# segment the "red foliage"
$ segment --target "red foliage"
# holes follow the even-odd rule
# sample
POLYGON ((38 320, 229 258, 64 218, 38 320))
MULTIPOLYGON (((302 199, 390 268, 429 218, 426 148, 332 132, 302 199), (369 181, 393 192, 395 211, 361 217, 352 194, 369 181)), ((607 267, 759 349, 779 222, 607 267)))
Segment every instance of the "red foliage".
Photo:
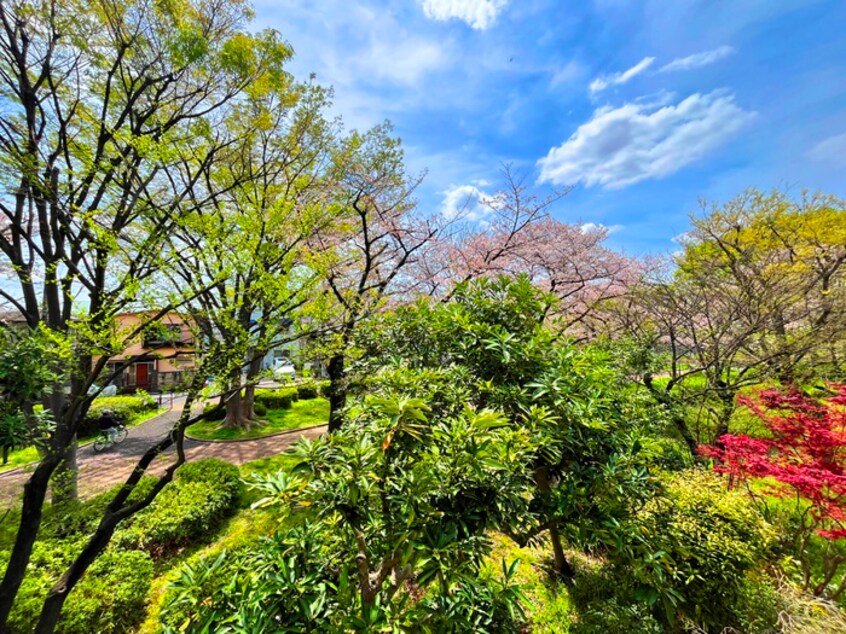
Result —
POLYGON ((745 435, 722 435, 716 445, 700 447, 700 454, 718 460, 715 470, 730 475, 730 485, 751 478, 769 478, 776 482, 770 492, 783 496, 800 496, 809 502, 821 536, 831 539, 846 538, 846 385, 836 384, 831 386, 834 396, 821 401, 798 391, 763 390, 754 397, 738 397, 738 403, 745 406, 769 428, 771 438, 755 438, 745 435))

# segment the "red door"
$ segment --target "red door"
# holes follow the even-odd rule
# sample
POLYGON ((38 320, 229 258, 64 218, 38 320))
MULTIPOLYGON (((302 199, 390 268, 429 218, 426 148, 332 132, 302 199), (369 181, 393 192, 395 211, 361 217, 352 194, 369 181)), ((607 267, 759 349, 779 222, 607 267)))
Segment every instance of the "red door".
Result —
POLYGON ((145 363, 136 364, 136 386, 142 388, 148 388, 150 379, 149 378, 149 365, 145 363))

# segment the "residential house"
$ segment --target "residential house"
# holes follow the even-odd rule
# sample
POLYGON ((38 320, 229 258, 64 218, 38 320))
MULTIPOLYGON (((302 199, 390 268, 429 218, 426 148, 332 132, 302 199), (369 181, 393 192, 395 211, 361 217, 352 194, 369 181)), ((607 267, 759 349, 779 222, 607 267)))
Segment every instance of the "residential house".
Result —
MULTIPOLYGON (((167 391, 178 388, 188 378, 196 366, 196 351, 194 345, 195 332, 190 318, 175 312, 169 312, 155 323, 144 328, 125 349, 121 354, 110 357, 108 364, 110 370, 120 370, 112 382, 122 392, 129 392, 139 389, 154 392, 167 391)), ((116 316, 116 327, 119 332, 130 333, 152 316, 150 312, 120 314, 116 316)))

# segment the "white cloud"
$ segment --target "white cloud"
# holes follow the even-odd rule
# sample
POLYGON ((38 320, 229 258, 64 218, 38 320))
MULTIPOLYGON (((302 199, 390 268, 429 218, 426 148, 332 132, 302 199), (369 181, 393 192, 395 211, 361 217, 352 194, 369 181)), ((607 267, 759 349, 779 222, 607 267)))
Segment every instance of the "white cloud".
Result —
POLYGON ((607 236, 618 232, 624 229, 624 225, 616 224, 608 226, 599 223, 587 222, 580 225, 580 233, 585 234, 601 231, 605 231, 607 236))
POLYGON ((552 148, 546 156, 538 161, 541 171, 538 181, 556 184, 574 184, 581 181, 588 187, 597 185, 607 188, 620 188, 648 179, 666 176, 701 158, 724 143, 752 120, 755 114, 744 110, 735 104, 733 96, 723 91, 717 91, 704 95, 696 93, 674 105, 658 106, 647 104, 629 103, 617 108, 606 107, 596 110, 592 118, 581 126, 560 146, 552 148))
POLYGON ((575 60, 571 60, 559 68, 555 68, 552 72, 552 77, 550 81, 550 87, 553 88, 581 78, 585 72, 585 68, 575 60))
POLYGON ((634 77, 647 69, 654 61, 655 57, 645 57, 634 66, 622 72, 601 76, 591 82, 589 89, 591 93, 597 93, 611 86, 625 84, 634 77))
POLYGON ((661 68, 659 72, 685 71, 706 66, 714 63, 732 55, 736 50, 730 46, 722 46, 711 50, 706 51, 675 59, 661 68))
POLYGON ((482 220, 493 212, 497 200, 474 185, 460 185, 452 186, 443 192, 444 198, 441 207, 441 213, 444 218, 451 220, 458 218, 474 222, 482 220))
POLYGON ((445 21, 453 18, 461 20, 474 29, 484 30, 490 27, 507 4, 509 0, 422 0, 421 4, 426 16, 434 20, 445 21))
POLYGON ((816 161, 833 164, 839 166, 846 166, 846 133, 842 133, 828 138, 816 144, 809 153, 809 157, 816 161))

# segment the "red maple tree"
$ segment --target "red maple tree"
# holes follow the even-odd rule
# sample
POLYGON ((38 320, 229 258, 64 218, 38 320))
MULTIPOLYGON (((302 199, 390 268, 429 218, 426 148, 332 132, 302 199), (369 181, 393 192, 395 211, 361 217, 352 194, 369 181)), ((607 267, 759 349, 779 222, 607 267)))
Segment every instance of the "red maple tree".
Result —
MULTIPOLYGON (((768 429, 767 437, 753 437, 746 435, 722 435, 714 446, 700 446, 700 453, 717 461, 714 469, 729 476, 729 487, 752 479, 761 479, 767 493, 782 497, 794 497, 803 501, 804 512, 799 530, 804 534, 796 541, 797 555, 805 570, 805 586, 809 589, 810 577, 806 548, 811 535, 815 533, 828 540, 846 539, 846 385, 833 383, 830 387, 833 394, 823 399, 816 399, 796 389, 785 390, 765 389, 752 396, 739 396, 738 403, 748 408, 768 429)), ((828 559, 823 579, 813 590, 815 594, 839 595, 845 586, 842 582, 832 591, 829 585, 838 567, 846 561, 846 557, 832 554, 828 559)))

